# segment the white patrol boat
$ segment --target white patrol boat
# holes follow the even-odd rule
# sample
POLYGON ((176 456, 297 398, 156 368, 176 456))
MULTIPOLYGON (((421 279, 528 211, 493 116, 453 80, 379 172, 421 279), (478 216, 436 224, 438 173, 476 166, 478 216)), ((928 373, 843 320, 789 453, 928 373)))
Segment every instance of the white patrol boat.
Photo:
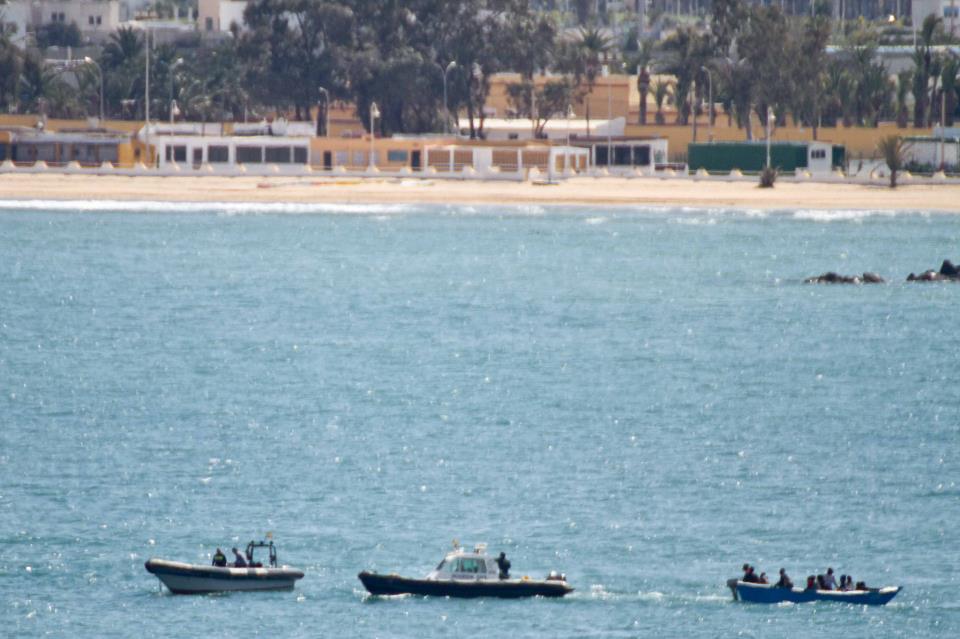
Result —
POLYGON ((199 594, 215 592, 238 591, 285 590, 294 589, 295 582, 305 576, 302 571, 286 566, 278 566, 276 549, 272 542, 255 542, 251 541, 246 548, 247 567, 215 566, 199 565, 153 558, 144 563, 146 570, 157 577, 173 594, 199 594), (253 554, 255 548, 269 548, 269 566, 265 567, 254 561, 253 554))
POLYGON ((383 575, 370 571, 362 571, 358 576, 366 589, 373 595, 393 595, 406 594, 463 598, 484 597, 516 598, 537 596, 548 597, 562 597, 575 589, 566 583, 565 575, 552 571, 545 579, 539 580, 526 577, 514 578, 502 573, 497 559, 486 554, 486 544, 478 544, 472 552, 464 549, 455 542, 453 550, 447 554, 437 567, 423 578, 407 578, 394 573, 383 575))

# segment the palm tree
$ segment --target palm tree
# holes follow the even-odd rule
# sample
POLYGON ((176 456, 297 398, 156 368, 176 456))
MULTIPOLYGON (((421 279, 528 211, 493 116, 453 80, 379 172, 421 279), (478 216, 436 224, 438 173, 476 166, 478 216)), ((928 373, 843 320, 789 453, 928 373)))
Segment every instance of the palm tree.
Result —
POLYGON ((952 126, 954 122, 954 114, 957 104, 958 75, 960 75, 960 59, 956 55, 950 54, 943 61, 941 68, 941 90, 944 96, 945 108, 943 116, 944 120, 946 126, 952 126))
POLYGON ((906 153, 910 145, 899 135, 894 134, 881 138, 877 143, 877 149, 879 153, 884 159, 890 171, 890 188, 895 188, 897 184, 897 175, 903 168, 906 163, 906 153))
POLYGON ((665 119, 662 111, 664 103, 670 98, 672 92, 672 83, 666 80, 660 79, 653 86, 653 93, 657 109, 654 121, 658 124, 665 124, 665 119))
MULTIPOLYGON (((587 86, 587 94, 591 95, 597 79, 601 72, 601 61, 605 59, 611 47, 611 41, 597 27, 587 29, 581 29, 577 46, 577 56, 582 63, 576 67, 582 68, 587 86)), ((585 114, 587 133, 590 129, 590 100, 586 99, 585 114)))
POLYGON ((907 95, 910 90, 914 72, 908 69, 900 72, 897 76, 896 99, 896 120, 898 128, 904 128, 908 125, 909 113, 907 103, 907 95))
POLYGON ((934 75, 933 68, 935 61, 933 50, 933 44, 937 30, 943 20, 932 13, 924 19, 919 35, 918 43, 913 55, 915 67, 913 82, 914 103, 914 127, 921 128, 929 124, 929 98, 928 87, 930 80, 934 75))

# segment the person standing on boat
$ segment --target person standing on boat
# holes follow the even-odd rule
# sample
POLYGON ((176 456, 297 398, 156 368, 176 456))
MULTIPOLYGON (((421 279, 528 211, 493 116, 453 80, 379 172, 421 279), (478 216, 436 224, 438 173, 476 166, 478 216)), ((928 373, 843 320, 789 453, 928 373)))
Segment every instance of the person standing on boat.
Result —
POLYGON ((212 560, 212 565, 216 567, 223 567, 227 566, 227 559, 222 551, 218 546, 212 560))
POLYGON ((824 578, 824 590, 835 590, 837 585, 832 567, 829 567, 825 577, 824 578))
POLYGON ((240 568, 249 566, 244 556, 241 553, 240 554, 235 546, 232 550, 235 556, 234 567, 240 568))
POLYGON ((779 572, 779 579, 775 586, 776 588, 793 589, 793 584, 786 572, 784 568, 781 568, 779 572))
POLYGON ((506 557, 505 553, 501 551, 499 555, 496 560, 496 562, 499 568, 499 578, 502 580, 509 579, 509 571, 511 567, 511 563, 506 557))

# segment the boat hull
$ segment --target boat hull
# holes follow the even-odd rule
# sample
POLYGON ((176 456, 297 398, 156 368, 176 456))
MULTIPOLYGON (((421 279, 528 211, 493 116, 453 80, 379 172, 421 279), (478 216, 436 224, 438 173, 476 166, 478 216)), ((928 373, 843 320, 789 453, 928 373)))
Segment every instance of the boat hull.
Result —
POLYGON ((407 594, 427 596, 466 598, 489 597, 503 598, 544 597, 561 597, 575 590, 564 581, 546 580, 482 580, 474 581, 414 579, 402 577, 398 575, 385 575, 364 571, 357 575, 365 587, 372 595, 396 595, 407 594))
POLYGON ((216 592, 289 590, 294 588, 295 582, 303 577, 303 572, 286 566, 278 568, 244 568, 201 566, 158 559, 150 559, 145 564, 146 570, 156 576, 173 594, 200 594, 216 592))
POLYGON ((730 580, 728 584, 734 592, 734 598, 745 602, 770 604, 787 603, 805 603, 819 601, 826 601, 859 605, 885 605, 899 593, 901 587, 888 587, 877 589, 846 591, 820 590, 805 590, 778 588, 771 585, 748 583, 735 580, 730 580))

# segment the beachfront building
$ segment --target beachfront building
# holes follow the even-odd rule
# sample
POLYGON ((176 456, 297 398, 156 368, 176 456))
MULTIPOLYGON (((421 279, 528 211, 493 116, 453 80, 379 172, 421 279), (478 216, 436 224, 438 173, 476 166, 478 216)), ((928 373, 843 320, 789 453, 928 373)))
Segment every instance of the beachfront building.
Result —
POLYGON ((905 139, 907 146, 905 153, 909 164, 914 167, 910 170, 931 171, 942 169, 955 172, 960 170, 960 127, 942 127, 936 126, 931 136, 912 136, 905 139))
POLYGON ((255 133, 247 135, 228 135, 214 131, 208 132, 208 125, 186 123, 171 125, 150 125, 149 130, 145 127, 138 134, 138 139, 149 144, 155 154, 157 167, 179 169, 205 169, 229 172, 245 166, 274 168, 279 172, 295 167, 310 164, 310 138, 301 136, 274 135, 255 133))
MULTIPOLYGON (((767 144, 763 141, 692 143, 688 145, 688 167, 690 171, 705 170, 712 173, 728 173, 735 170, 747 172, 760 172, 766 165, 767 144)), ((823 142, 805 141, 780 141, 769 144, 771 166, 785 172, 807 171, 813 175, 829 174, 834 168, 842 168, 845 163, 845 148, 841 146, 823 142)))
POLYGON ((604 137, 574 138, 571 143, 575 146, 588 149, 592 165, 598 168, 605 168, 613 174, 628 173, 638 170, 649 172, 665 167, 668 161, 668 139, 656 137, 638 137, 615 136, 608 138, 604 137))
POLYGON ((99 167, 104 163, 133 165, 136 148, 129 133, 96 129, 62 129, 55 132, 49 132, 27 127, 11 127, 0 130, 0 162, 9 160, 18 165, 29 166, 42 162, 50 166, 65 166, 74 162, 83 167, 99 167))

